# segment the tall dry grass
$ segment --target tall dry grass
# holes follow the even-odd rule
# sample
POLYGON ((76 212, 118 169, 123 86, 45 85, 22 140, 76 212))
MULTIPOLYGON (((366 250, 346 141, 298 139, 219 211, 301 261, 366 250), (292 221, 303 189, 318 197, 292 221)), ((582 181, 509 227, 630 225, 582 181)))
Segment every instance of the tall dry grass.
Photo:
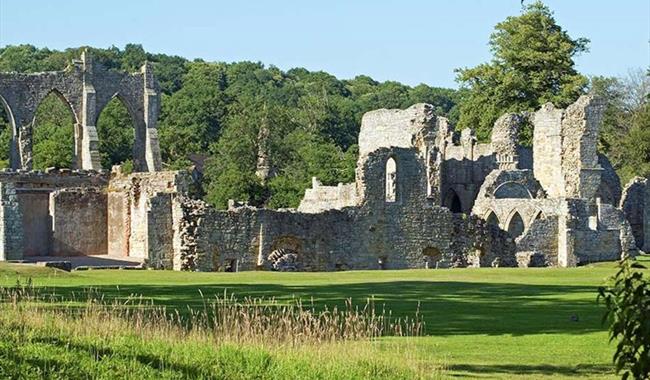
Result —
POLYGON ((169 309, 139 295, 132 295, 122 299, 109 299, 94 289, 86 289, 83 293, 73 294, 66 298, 34 288, 30 283, 7 288, 0 288, 0 308, 17 315, 36 315, 43 312, 49 320, 73 321, 80 326, 96 326, 96 321, 102 325, 100 333, 112 335, 114 329, 131 332, 144 337, 153 336, 157 338, 182 339, 197 337, 219 343, 236 343, 291 346, 328 343, 355 340, 372 340, 383 336, 414 337, 423 334, 424 323, 419 313, 419 306, 412 317, 394 317, 385 307, 377 308, 373 299, 367 299, 363 305, 354 304, 351 299, 347 299, 342 307, 317 307, 312 299, 307 305, 300 298, 287 303, 271 298, 258 298, 246 297, 242 299, 227 293, 206 297, 199 291, 203 307, 182 309, 169 309))

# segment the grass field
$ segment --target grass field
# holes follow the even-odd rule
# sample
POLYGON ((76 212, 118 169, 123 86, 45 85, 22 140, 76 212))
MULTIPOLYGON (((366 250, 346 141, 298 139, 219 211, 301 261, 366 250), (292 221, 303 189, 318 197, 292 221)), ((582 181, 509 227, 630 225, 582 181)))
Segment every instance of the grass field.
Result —
MULTIPOLYGON (((0 368, 19 362, 15 371, 36 377, 61 377, 111 377, 136 370, 140 377, 165 378, 195 377, 248 378, 358 378, 368 377, 405 378, 416 376, 439 378, 614 378, 611 363, 613 348, 601 323, 603 308, 596 303, 596 289, 615 271, 613 262, 571 269, 538 268, 532 269, 476 269, 294 273, 249 272, 231 273, 196 273, 161 271, 98 270, 68 273, 44 268, 6 264, 0 265, 0 286, 12 286, 30 278, 35 287, 66 297, 91 287, 109 299, 123 299, 132 295, 142 295, 160 305, 185 311, 189 308, 201 308, 205 298, 227 292, 242 297, 274 297, 282 302, 300 298, 319 307, 341 305, 349 298, 361 305, 370 297, 397 316, 413 316, 418 309, 426 325, 424 337, 386 337, 373 342, 349 342, 325 344, 317 350, 286 349, 284 355, 272 347, 244 347, 225 344, 213 347, 192 341, 185 344, 161 343, 153 337, 134 339, 129 335, 104 338, 103 344, 116 354, 97 358, 97 346, 90 350, 84 344, 93 345, 92 329, 103 329, 100 320, 77 342, 68 342, 63 332, 54 337, 45 330, 20 328, 20 334, 11 331, 29 323, 5 317, 1 319, 0 368), (183 366, 161 364, 160 357, 176 356, 183 366), (44 375, 35 369, 43 366, 50 368, 44 375), (74 372, 75 365, 86 369, 74 372)), ((650 260, 645 257, 640 260, 648 264, 650 260)))

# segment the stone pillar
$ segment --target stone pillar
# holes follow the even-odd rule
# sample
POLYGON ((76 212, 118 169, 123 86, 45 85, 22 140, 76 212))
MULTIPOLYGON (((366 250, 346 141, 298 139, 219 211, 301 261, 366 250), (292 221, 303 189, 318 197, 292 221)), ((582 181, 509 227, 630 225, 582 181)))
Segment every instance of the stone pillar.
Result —
POLYGON ((159 269, 172 269, 173 265, 174 251, 173 241, 174 235, 172 209, 172 194, 168 193, 157 193, 148 198, 147 223, 147 242, 146 246, 148 263, 151 267, 159 269))
POLYGON ((33 130, 33 122, 28 122, 21 125, 18 131, 18 137, 17 135, 18 143, 18 148, 20 159, 20 169, 28 170, 32 170, 33 158, 32 152, 33 144, 32 134, 33 130))
POLYGON ((561 169, 562 165, 562 119, 564 114, 564 110, 555 108, 552 103, 546 103, 534 114, 533 119, 534 128, 533 135, 533 143, 534 169, 535 177, 540 183, 550 198, 562 197, 565 195, 564 180, 561 169))
POLYGON ((160 171, 162 167, 157 128, 157 119, 160 107, 159 100, 159 95, 155 83, 153 75, 153 66, 147 61, 141 70, 143 74, 144 82, 144 98, 143 103, 144 107, 145 139, 145 152, 146 170, 151 172, 154 171, 160 171))
MULTIPOLYGON (((80 147, 81 151, 80 163, 81 169, 92 170, 101 170, 101 164, 99 150, 99 143, 97 131, 95 124, 96 118, 96 93, 92 83, 93 71, 93 66, 91 57, 84 51, 81 58, 83 67, 82 109, 81 120, 81 136, 75 136, 77 139, 81 137, 81 144, 77 143, 80 147)), ((79 130, 78 126, 74 129, 79 130)))
POLYGON ((13 260, 18 260, 23 259, 23 244, 24 234, 22 222, 22 215, 17 198, 14 185, 9 183, 0 183, 0 261, 13 260))
POLYGON ((569 223, 570 217, 568 203, 563 202, 562 210, 558 218, 558 267, 573 267, 577 266, 577 259, 574 252, 575 242, 575 237, 572 229, 569 223))

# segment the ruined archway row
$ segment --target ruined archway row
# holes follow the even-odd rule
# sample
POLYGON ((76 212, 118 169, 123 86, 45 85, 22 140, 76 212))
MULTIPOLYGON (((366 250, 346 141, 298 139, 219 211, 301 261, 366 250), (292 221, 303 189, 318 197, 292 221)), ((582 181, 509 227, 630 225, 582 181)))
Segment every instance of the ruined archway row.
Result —
POLYGON ((76 168, 90 170, 101 170, 98 138, 96 125, 99 114, 114 96, 120 99, 128 111, 135 127, 135 142, 133 152, 134 170, 139 171, 160 171, 161 163, 157 132, 157 120, 160 104, 158 86, 153 76, 153 70, 150 64, 146 63, 139 72, 130 74, 107 69, 100 64, 94 63, 88 53, 83 52, 80 60, 75 60, 66 70, 32 74, 10 73, 0 73, 0 106, 5 107, 12 129, 12 135, 10 164, 12 169, 32 170, 33 133, 35 113, 40 103, 52 92, 61 98, 70 108, 74 116, 75 128, 75 140, 73 164, 76 168))

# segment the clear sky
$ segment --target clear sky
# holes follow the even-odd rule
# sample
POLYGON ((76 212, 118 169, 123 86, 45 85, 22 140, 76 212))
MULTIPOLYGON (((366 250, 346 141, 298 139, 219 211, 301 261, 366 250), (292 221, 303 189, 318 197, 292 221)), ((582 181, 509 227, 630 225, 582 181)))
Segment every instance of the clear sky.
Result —
MULTIPOLYGON (((243 60, 259 61, 286 69, 297 67, 330 72, 340 78, 350 78, 360 74, 367 74, 378 80, 394 80, 413 85, 423 82, 435 86, 455 87, 455 67, 470 67, 490 59, 487 42, 494 25, 510 15, 517 15, 521 9, 520 0, 397 1, 387 0, 324 0, 320 1, 296 0, 251 1, 149 0, 0 0, 0 45, 29 43, 41 47, 60 49, 85 45, 98 47, 123 46, 130 42, 142 44, 147 51, 229 62, 243 60)), ((547 0, 546 4, 554 11, 556 20, 573 38, 584 37, 591 39, 590 51, 577 59, 578 69, 587 75, 623 76, 631 68, 648 67, 650 63, 650 0, 547 0)))

